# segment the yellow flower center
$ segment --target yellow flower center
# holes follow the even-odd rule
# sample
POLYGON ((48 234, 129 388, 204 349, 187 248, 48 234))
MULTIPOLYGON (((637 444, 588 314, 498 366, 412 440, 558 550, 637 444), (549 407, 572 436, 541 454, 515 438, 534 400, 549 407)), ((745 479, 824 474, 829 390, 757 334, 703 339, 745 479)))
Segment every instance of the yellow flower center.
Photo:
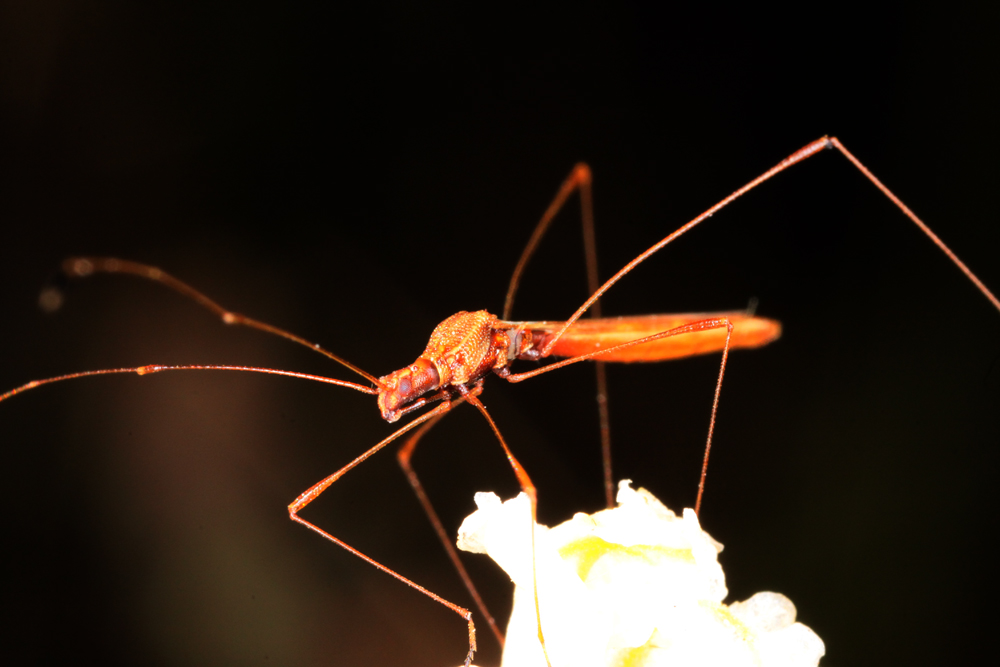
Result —
POLYGON ((569 543, 559 549, 560 556, 565 560, 576 559, 577 573, 581 580, 585 581, 592 567, 600 557, 611 553, 622 560, 629 559, 637 559, 652 565, 667 559, 675 560, 694 565, 695 561, 692 550, 653 545, 640 545, 626 546, 610 543, 598 537, 591 535, 569 543))

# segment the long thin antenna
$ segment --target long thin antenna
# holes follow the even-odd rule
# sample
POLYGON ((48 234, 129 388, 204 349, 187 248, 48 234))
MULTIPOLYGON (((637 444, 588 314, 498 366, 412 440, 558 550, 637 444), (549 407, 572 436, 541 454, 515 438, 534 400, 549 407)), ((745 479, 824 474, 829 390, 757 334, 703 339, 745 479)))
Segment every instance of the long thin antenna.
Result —
POLYGON ((259 367, 216 365, 146 365, 146 366, 86 371, 74 373, 38 380, 34 380, 0 395, 1 402, 23 392, 53 383, 85 377, 116 374, 130 374, 145 375, 158 372, 182 370, 216 370, 249 372, 290 377, 315 381, 350 388, 367 394, 376 395, 378 390, 358 384, 317 375, 259 367))
MULTIPOLYGON (((154 281, 179 293, 219 316, 224 323, 249 327, 287 339, 317 352, 340 364, 373 383, 378 387, 382 386, 377 378, 328 350, 297 335, 285 330, 226 309, 196 289, 156 267, 131 261, 112 258, 92 257, 69 258, 62 263, 62 270, 67 278, 78 278, 87 277, 97 273, 116 273, 132 275, 154 281)), ((50 304, 49 308, 55 309, 62 300, 56 296, 43 292, 41 300, 43 304, 50 304)))

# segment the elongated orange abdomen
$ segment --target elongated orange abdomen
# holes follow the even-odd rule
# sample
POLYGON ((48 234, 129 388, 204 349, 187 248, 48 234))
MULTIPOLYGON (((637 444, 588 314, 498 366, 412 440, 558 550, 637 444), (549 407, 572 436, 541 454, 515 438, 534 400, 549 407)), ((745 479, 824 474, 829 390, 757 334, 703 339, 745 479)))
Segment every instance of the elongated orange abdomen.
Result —
MULTIPOLYGON (((775 320, 749 316, 744 313, 689 313, 620 317, 616 318, 582 319, 573 324, 559 340, 549 355, 568 357, 586 354, 702 320, 727 316, 734 325, 731 348, 752 348, 766 345, 781 336, 781 324, 775 320)), ((722 351, 727 329, 718 328, 659 339, 648 343, 627 348, 601 356, 599 360, 611 362, 653 362, 722 351)), ((558 322, 532 322, 527 327, 544 340, 536 346, 543 347, 545 337, 554 334, 562 324, 558 322)))

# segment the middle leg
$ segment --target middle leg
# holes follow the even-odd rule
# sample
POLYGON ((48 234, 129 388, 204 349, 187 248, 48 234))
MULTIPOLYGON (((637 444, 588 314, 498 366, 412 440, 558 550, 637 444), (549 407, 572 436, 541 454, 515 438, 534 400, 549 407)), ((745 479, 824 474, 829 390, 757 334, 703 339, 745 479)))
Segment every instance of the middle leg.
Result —
MULTIPOLYGON (((414 451, 426 433, 438 423, 447 413, 442 413, 422 425, 404 444, 397 452, 397 460, 408 480, 452 563, 502 649, 505 643, 503 634, 479 593, 458 554, 452 539, 445 529, 438 515, 425 491, 411 462, 414 451)), ((452 402, 453 408, 466 400, 463 396, 452 402)))

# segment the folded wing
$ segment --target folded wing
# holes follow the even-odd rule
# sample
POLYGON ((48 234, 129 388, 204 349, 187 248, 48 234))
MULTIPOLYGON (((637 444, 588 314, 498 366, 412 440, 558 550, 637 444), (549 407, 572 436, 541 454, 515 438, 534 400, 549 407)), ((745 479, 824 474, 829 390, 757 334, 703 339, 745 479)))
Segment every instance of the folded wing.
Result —
MULTIPOLYGON (((698 313, 633 316, 612 318, 582 319, 573 324, 557 342, 549 355, 564 357, 573 357, 607 348, 705 319, 728 317, 734 326, 730 349, 760 347, 777 339, 781 334, 781 324, 775 320, 747 315, 742 312, 726 313, 698 313)), ((722 351, 727 331, 721 328, 663 338, 602 355, 600 360, 611 362, 654 362, 722 351)), ((536 347, 543 347, 547 339, 555 334, 563 322, 528 322, 527 326, 537 338, 536 347)))

